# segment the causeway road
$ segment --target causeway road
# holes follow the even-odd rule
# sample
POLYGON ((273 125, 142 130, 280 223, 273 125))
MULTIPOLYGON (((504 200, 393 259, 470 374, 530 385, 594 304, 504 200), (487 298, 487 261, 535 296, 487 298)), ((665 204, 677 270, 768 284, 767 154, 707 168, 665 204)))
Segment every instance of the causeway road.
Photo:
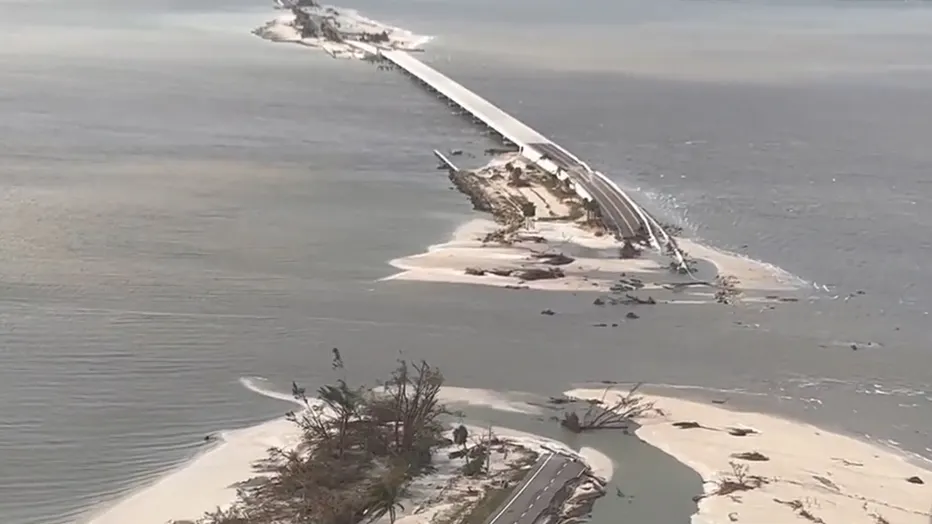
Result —
POLYGON ((588 165, 555 143, 547 141, 529 144, 529 147, 544 155, 548 159, 554 163, 577 183, 582 186, 597 203, 602 211, 603 216, 614 228, 622 239, 639 236, 642 228, 648 232, 649 224, 645 224, 634 203, 630 201, 601 177, 595 174, 588 165))
POLYGON ((630 238, 642 235, 644 231, 648 231, 649 225, 644 222, 630 202, 600 177, 590 172, 583 172, 570 174, 597 202, 604 215, 614 226, 621 238, 630 238))
POLYGON ((557 494, 569 483, 583 475, 588 468, 585 464, 571 457, 558 453, 551 453, 541 457, 504 505, 497 509, 486 524, 533 524, 543 516, 552 505, 557 494))

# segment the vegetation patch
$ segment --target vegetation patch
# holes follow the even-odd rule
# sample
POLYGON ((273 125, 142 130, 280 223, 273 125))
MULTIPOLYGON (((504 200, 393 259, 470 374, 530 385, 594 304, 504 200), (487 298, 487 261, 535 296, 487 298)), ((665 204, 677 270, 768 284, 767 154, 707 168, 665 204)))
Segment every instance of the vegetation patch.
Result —
POLYGON ((380 389, 366 388, 349 385, 340 351, 333 349, 333 369, 342 376, 335 384, 323 386, 317 390, 316 400, 309 399, 304 389, 293 383, 293 395, 305 405, 304 411, 288 413, 288 418, 301 429, 302 442, 295 450, 271 449, 266 458, 256 465, 259 476, 237 489, 237 501, 229 508, 216 510, 201 519, 198 524, 259 524, 285 522, 312 522, 316 524, 354 524, 363 520, 375 520, 386 515, 394 522, 397 512, 404 509, 401 503, 410 481, 433 471, 434 451, 450 442, 444 438, 440 417, 448 412, 437 398, 444 379, 439 370, 424 362, 412 363, 402 360, 380 389))

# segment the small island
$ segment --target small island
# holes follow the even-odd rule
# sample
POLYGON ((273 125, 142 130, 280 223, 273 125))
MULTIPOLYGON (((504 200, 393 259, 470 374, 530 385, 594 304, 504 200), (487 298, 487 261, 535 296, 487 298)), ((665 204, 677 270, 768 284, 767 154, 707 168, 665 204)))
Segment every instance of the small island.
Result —
MULTIPOLYGON (((401 360, 383 385, 376 387, 350 386, 340 351, 333 349, 333 370, 342 376, 334 384, 321 386, 313 399, 297 383, 292 385, 293 394, 305 407, 286 416, 300 430, 299 444, 289 449, 273 448, 255 466, 255 475, 236 484, 236 500, 198 519, 197 524, 266 524, 280 522, 312 522, 326 524, 355 524, 363 522, 407 522, 413 524, 483 524, 497 521, 495 516, 518 512, 522 521, 533 522, 544 516, 554 524, 579 520, 604 493, 605 480, 596 476, 583 458, 557 443, 532 438, 497 436, 495 428, 469 426, 455 420, 458 416, 439 401, 444 378, 440 371, 425 362, 411 363, 401 360)), ((192 524, 177 520, 172 524, 192 524)))

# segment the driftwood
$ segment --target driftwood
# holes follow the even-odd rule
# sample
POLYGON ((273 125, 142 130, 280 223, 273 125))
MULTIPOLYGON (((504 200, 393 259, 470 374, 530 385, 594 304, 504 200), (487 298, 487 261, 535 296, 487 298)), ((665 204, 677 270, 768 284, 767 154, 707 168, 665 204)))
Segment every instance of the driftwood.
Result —
POLYGON ((512 275, 522 280, 527 281, 562 278, 565 274, 562 269, 555 267, 548 268, 532 268, 515 270, 512 275))
POLYGON ((488 274, 505 277, 514 277, 524 281, 529 281, 561 278, 565 276, 563 270, 557 267, 539 268, 497 268, 485 269, 474 267, 467 267, 464 271, 467 275, 482 276, 488 274))
POLYGON ((571 264, 575 259, 562 253, 538 253, 533 255, 533 257, 547 264, 556 266, 571 264))
POLYGON ((604 400, 610 388, 606 388, 601 399, 588 401, 588 409, 580 415, 574 411, 566 412, 560 425, 575 433, 598 429, 627 429, 632 421, 654 411, 654 403, 646 400, 636 392, 642 384, 638 383, 629 391, 613 404, 606 406, 604 400))
POLYGON ((646 299, 642 299, 626 293, 625 298, 603 297, 596 298, 593 303, 595 305, 602 306, 607 305, 656 305, 657 302, 650 296, 646 299))

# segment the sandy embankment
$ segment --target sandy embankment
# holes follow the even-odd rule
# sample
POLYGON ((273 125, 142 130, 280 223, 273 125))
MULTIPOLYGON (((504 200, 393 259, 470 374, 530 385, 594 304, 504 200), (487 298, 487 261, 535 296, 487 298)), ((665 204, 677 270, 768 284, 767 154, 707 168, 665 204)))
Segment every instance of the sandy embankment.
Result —
MULTIPOLYGON (((932 473, 912 464, 895 452, 845 436, 828 432, 810 425, 759 413, 736 412, 705 404, 672 398, 646 395, 663 413, 639 422, 638 437, 662 450, 699 473, 705 481, 706 496, 699 502, 699 511, 692 521, 696 523, 758 523, 897 524, 929 524, 932 499, 932 473), (756 476, 764 480, 759 487, 717 495, 723 481, 736 480, 733 464, 747 468, 745 481, 753 485, 756 476), (736 458, 736 454, 756 452, 768 459, 755 461, 736 458), (684 429, 673 426, 673 422, 694 422, 702 426, 684 429), (752 433, 737 437, 730 428, 752 429, 752 433), (925 483, 919 484, 907 480, 915 477, 925 483)), ((579 389, 566 392, 567 396, 595 399, 602 398, 603 389, 579 389)), ((621 393, 613 392, 606 399, 609 403, 621 393)))
POLYGON ((487 274, 479 276, 465 273, 467 268, 540 267, 540 262, 534 260, 533 255, 567 244, 596 249, 618 249, 621 245, 604 236, 598 238, 590 232, 571 224, 540 221, 524 234, 543 237, 547 244, 505 245, 481 242, 482 237, 500 228, 495 222, 487 219, 474 219, 459 227, 448 242, 431 246, 423 253, 392 260, 389 264, 403 271, 382 279, 472 284, 502 287, 521 287, 531 289, 559 291, 608 291, 615 280, 586 276, 594 272, 631 273, 652 272, 663 274, 668 270, 655 260, 645 259, 624 260, 620 259, 577 258, 570 264, 561 268, 567 275, 561 278, 526 281, 516 277, 487 274))
MULTIPOLYGON (((389 264, 403 271, 383 279, 455 283, 548 290, 591 291, 608 292, 622 274, 640 279, 645 290, 658 289, 673 282, 689 281, 688 277, 672 274, 669 269, 670 259, 642 246, 639 258, 618 258, 623 244, 602 228, 586 221, 583 200, 566 188, 561 188, 556 178, 533 167, 516 152, 495 157, 483 168, 458 172, 460 190, 467 193, 478 209, 491 212, 488 218, 478 218, 461 225, 447 242, 431 246, 423 253, 392 260, 389 264), (558 266, 563 276, 529 281, 512 275, 497 275, 490 271, 498 269, 548 268, 547 262, 539 257, 543 253, 570 255, 572 262, 558 266), (535 219, 522 227, 519 209, 522 202, 534 203, 535 219), (521 170, 520 183, 515 183, 512 178, 514 168, 521 170), (508 231, 503 240, 489 235, 494 232, 508 231)), ((677 243, 694 258, 709 261, 717 270, 719 276, 730 276, 738 291, 775 292, 799 288, 800 281, 771 266, 736 255, 712 249, 689 239, 678 238, 677 243)), ((705 303, 713 301, 718 284, 704 288, 696 287, 692 294, 696 301, 672 301, 684 303, 705 303)))
MULTIPOLYGON (((218 507, 227 507, 236 500, 236 484, 255 476, 253 464, 266 457, 269 447, 291 448, 299 442, 300 432, 296 426, 282 417, 256 426, 220 434, 221 442, 173 471, 84 520, 81 524, 164 524, 174 521, 193 521, 218 507)), ((453 507, 452 496, 477 496, 473 490, 482 487, 479 483, 462 482, 453 487, 439 500, 438 488, 449 485, 452 480, 459 477, 457 471, 462 462, 449 460, 444 452, 437 454, 438 475, 420 478, 412 488, 412 497, 404 503, 406 511, 397 522, 403 524, 428 524, 431 516, 453 507)), ((509 412, 535 414, 540 412, 540 408, 508 399, 503 394, 493 391, 467 388, 449 387, 442 390, 441 399, 451 405, 476 405, 509 412)), ((549 448, 572 453, 571 449, 561 442, 503 427, 492 427, 495 435, 518 446, 541 452, 549 448)), ((611 477, 611 459, 594 450, 588 450, 580 455, 592 465, 597 475, 611 477)), ((245 387, 263 395, 289 402, 295 402, 289 396, 266 389, 262 379, 248 378, 241 380, 245 387)), ((508 457, 500 454, 493 456, 495 468, 504 468, 508 457)), ((483 434, 488 428, 470 427, 471 435, 483 434)))

